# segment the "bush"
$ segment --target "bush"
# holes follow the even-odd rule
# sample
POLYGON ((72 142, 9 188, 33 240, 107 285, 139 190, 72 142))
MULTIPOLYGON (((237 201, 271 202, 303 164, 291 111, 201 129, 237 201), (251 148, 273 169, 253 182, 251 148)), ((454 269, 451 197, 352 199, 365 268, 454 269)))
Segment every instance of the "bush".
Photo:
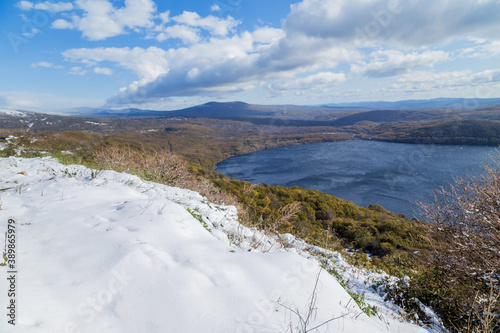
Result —
MULTIPOLYGON (((213 174, 212 178, 216 185, 236 196, 244 206, 248 208, 249 215, 247 219, 250 225, 263 229, 271 228, 273 232, 284 233, 292 233, 296 236, 314 245, 330 247, 324 240, 325 233, 329 235, 331 246, 337 247, 339 241, 346 247, 364 252, 368 251, 373 255, 382 257, 402 252, 421 250, 425 245, 419 238, 423 230, 419 223, 393 213, 378 205, 373 205, 367 208, 357 206, 351 202, 314 190, 305 189, 295 186, 290 188, 274 185, 260 184, 256 185, 241 181, 232 179, 220 174, 213 174), (287 214, 286 218, 282 219, 284 207, 294 204, 294 214, 287 214)), ((382 260, 380 267, 385 269, 387 265, 382 260)), ((399 258, 407 257, 398 255, 399 258)))
POLYGON ((498 157, 494 166, 486 165, 484 173, 479 177, 458 178, 447 188, 442 187, 436 191, 434 196, 435 202, 431 204, 421 204, 423 214, 432 224, 427 225, 428 240, 432 247, 432 252, 428 259, 430 269, 424 272, 418 279, 414 279, 412 288, 418 292, 421 301, 439 313, 449 328, 457 331, 492 332, 500 332, 500 165, 498 157))

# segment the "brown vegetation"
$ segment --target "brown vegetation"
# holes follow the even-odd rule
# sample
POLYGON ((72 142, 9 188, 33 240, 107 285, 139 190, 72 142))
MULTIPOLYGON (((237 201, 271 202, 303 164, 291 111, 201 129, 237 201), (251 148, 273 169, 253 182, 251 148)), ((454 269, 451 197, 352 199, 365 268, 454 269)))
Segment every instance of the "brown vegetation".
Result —
POLYGON ((494 167, 486 166, 482 176, 467 178, 457 178, 451 186, 438 189, 435 194, 435 202, 430 204, 421 204, 423 215, 432 223, 424 225, 426 236, 422 239, 430 244, 432 249, 408 283, 402 281, 398 287, 390 292, 392 298, 398 303, 423 315, 419 301, 432 308, 442 319, 447 328, 454 332, 480 332, 491 333, 500 332, 500 162, 497 158, 494 167))
POLYGON ((136 175, 146 180, 164 184, 170 186, 193 190, 208 198, 213 202, 219 204, 234 205, 238 204, 237 200, 231 195, 222 191, 206 178, 199 175, 191 168, 189 168, 186 162, 178 156, 167 151, 148 151, 144 149, 139 150, 126 146, 109 146, 96 151, 93 155, 94 160, 98 168, 103 169, 110 169, 119 172, 124 172, 136 175))
POLYGON ((486 165, 483 175, 479 177, 463 178, 457 178, 449 188, 440 188, 435 195, 435 204, 422 204, 424 215, 433 223, 428 226, 429 242, 435 246, 431 259, 435 266, 441 270, 441 278, 455 294, 455 302, 458 306, 456 325, 466 320, 469 331, 496 332, 500 331, 500 174, 500 162, 496 159, 496 167, 486 165))

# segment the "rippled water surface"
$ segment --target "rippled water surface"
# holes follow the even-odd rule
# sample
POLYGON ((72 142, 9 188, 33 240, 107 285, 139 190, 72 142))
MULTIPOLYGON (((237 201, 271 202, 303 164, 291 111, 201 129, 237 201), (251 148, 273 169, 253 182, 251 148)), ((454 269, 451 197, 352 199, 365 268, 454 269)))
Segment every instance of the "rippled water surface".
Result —
POLYGON ((231 177, 246 180, 253 183, 264 183, 291 186, 296 185, 307 188, 316 189, 353 202, 362 206, 367 206, 373 203, 381 205, 392 211, 414 217, 418 208, 413 202, 430 200, 431 189, 451 181, 453 176, 461 176, 480 173, 483 169, 483 163, 492 163, 492 159, 485 154, 495 154, 496 147, 468 146, 417 145, 366 141, 346 141, 341 142, 300 145, 271 149, 231 158, 219 164, 217 170, 231 177))

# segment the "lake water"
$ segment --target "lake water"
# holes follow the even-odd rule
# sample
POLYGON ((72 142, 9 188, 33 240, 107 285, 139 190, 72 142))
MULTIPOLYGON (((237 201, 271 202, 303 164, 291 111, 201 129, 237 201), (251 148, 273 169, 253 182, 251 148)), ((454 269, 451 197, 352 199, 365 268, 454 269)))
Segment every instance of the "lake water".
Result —
POLYGON ((337 142, 290 146, 260 151, 251 154, 229 158, 217 165, 217 171, 234 178, 242 179, 254 183, 263 183, 290 186, 298 185, 305 188, 314 189, 351 201, 362 206, 378 204, 392 211, 405 214, 410 217, 418 216, 418 208, 414 202, 431 201, 432 188, 452 182, 454 176, 465 176, 482 172, 484 163, 492 163, 492 159, 485 154, 495 155, 497 148, 481 146, 415 145, 370 141, 345 141, 337 142))

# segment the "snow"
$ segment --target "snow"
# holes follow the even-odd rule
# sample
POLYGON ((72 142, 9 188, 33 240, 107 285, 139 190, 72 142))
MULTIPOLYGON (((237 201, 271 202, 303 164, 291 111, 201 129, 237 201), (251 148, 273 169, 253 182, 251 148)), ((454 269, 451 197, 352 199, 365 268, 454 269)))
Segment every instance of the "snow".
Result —
MULTIPOLYGON (((16 221, 17 306, 15 327, 7 323, 8 267, 0 267, 0 291, 4 313, 0 317, 0 332, 220 332, 287 332, 292 324, 295 333, 300 324, 298 313, 305 319, 311 297, 316 295, 314 315, 308 325, 309 329, 336 318, 312 332, 428 332, 422 328, 399 320, 380 299, 372 300, 385 309, 379 316, 368 317, 356 304, 335 278, 321 268, 306 244, 288 235, 283 237, 292 247, 283 248, 280 242, 256 230, 240 226, 235 207, 215 205, 195 192, 143 181, 135 176, 108 171, 96 172, 81 166, 64 166, 49 158, 24 159, 12 157, 0 160, 0 244, 4 243, 3 234, 7 229, 8 218, 16 221), (196 217, 202 215, 203 225, 196 217)), ((339 267, 348 266, 338 257, 339 267)))
POLYGON ((0 114, 8 115, 13 116, 22 117, 26 117, 27 115, 25 112, 14 110, 2 108, 0 108, 0 114))

